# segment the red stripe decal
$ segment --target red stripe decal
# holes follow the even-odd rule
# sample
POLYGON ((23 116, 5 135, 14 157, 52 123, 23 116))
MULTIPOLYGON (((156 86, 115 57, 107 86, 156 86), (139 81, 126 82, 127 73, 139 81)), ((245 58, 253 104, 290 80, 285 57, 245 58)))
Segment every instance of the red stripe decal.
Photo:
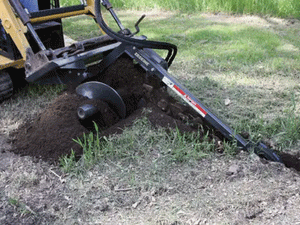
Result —
POLYGON ((184 92, 176 85, 172 86, 182 95, 191 103, 199 110, 204 114, 205 117, 207 113, 203 108, 201 108, 199 104, 198 104, 194 101, 184 92))
POLYGON ((207 113, 203 108, 201 108, 199 104, 194 105, 204 114, 205 117, 207 113))
POLYGON ((179 93, 180 91, 180 95, 181 93, 184 97, 186 95, 178 86, 174 85, 174 87, 179 93))

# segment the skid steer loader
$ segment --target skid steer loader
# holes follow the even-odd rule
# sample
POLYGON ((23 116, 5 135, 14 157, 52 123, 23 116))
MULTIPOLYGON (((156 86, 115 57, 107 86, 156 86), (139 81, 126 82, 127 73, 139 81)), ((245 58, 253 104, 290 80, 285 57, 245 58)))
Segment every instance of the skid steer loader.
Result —
MULTIPOLYGON (((26 58, 26 49, 30 48, 34 51, 38 51, 39 47, 32 36, 32 35, 22 23, 19 18, 15 13, 11 3, 7 0, 1 0, 0 3, 0 101, 11 96, 13 92, 13 86, 12 79, 15 78, 16 83, 22 80, 24 73, 23 71, 26 58)), ((45 47, 53 49, 64 47, 64 42, 62 30, 61 20, 59 19, 50 20, 45 22, 40 22, 37 18, 37 20, 33 27, 35 34, 39 36, 39 38, 45 47)), ((22 0, 25 6, 24 10, 31 13, 52 8, 59 8, 59 1, 41 0, 37 1, 27 0, 22 0)))
MULTIPOLYGON (((106 84, 95 81, 86 81, 92 78, 96 74, 89 73, 87 69, 89 65, 97 63, 98 75, 100 75, 119 58, 125 54, 131 58, 143 68, 147 74, 160 80, 162 84, 172 90, 214 129, 221 133, 225 139, 236 142, 239 147, 245 150, 252 150, 259 156, 271 161, 282 162, 281 158, 272 150, 262 143, 254 143, 246 140, 235 132, 215 115, 205 106, 189 91, 167 72, 177 53, 177 47, 171 43, 150 41, 144 36, 137 36, 139 29, 139 23, 145 18, 144 14, 135 24, 136 31, 132 32, 123 26, 108 0, 91 0, 81 1, 82 4, 65 7, 60 7, 59 0, 0 0, 0 23, 0 100, 12 96, 13 86, 10 75, 12 69, 24 69, 26 81, 44 84, 74 83, 78 86, 76 90, 77 94, 91 99, 95 98, 103 100, 113 105, 120 118, 126 118, 126 106, 118 92, 106 84), (78 42, 69 46, 64 46, 61 18, 87 14, 93 18, 105 34, 98 37, 78 42), (120 29, 114 32, 104 21, 101 11, 104 7, 108 11, 120 29), (167 56, 163 58, 153 50, 158 49, 167 51, 167 56)), ((92 105, 84 105, 78 108, 78 118, 84 119, 94 114, 98 110, 92 105)))

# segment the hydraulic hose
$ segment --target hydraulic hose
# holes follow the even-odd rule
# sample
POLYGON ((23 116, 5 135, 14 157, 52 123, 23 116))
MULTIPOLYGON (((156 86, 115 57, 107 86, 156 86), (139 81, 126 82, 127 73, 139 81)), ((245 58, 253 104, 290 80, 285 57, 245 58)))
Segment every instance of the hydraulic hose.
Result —
POLYGON ((166 58, 167 63, 168 61, 168 65, 169 67, 172 63, 177 53, 177 47, 176 45, 165 42, 151 41, 143 40, 139 40, 131 37, 127 37, 112 30, 111 30, 105 22, 102 15, 101 11, 101 7, 100 0, 95 0, 95 15, 97 23, 98 23, 103 31, 108 35, 114 39, 123 43, 136 46, 138 48, 164 49, 168 50, 168 54, 166 58))

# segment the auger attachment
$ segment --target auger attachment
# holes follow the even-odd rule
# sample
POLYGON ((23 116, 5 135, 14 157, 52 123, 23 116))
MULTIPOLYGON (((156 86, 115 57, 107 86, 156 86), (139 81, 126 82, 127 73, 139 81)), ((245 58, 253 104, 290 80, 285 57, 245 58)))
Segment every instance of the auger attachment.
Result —
MULTIPOLYGON (((102 100, 109 104, 112 109, 123 119, 126 117, 126 107, 124 102, 122 98, 118 93, 118 92, 111 87, 106 84, 100 82, 94 81, 89 81, 91 82, 87 82, 80 85, 76 88, 76 93, 81 96, 85 97, 89 99, 95 99, 102 100)), ((78 117, 83 120, 88 118, 97 113, 98 111, 96 107, 90 104, 87 104, 80 106, 77 111, 78 117)))

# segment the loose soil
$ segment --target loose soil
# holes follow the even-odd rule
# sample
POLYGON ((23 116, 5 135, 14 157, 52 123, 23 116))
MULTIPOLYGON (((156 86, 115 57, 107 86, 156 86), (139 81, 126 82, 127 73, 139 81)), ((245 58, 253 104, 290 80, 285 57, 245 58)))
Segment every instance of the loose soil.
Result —
MULTIPOLYGON (((279 163, 268 162, 254 155, 242 151, 235 157, 225 156, 219 153, 193 164, 174 164, 167 168, 154 164, 156 169, 137 164, 126 166, 119 162, 106 162, 90 171, 81 179, 63 174, 57 165, 59 157, 69 153, 72 148, 79 156, 83 150, 72 140, 93 129, 92 119, 101 127, 101 135, 121 133, 123 128, 131 125, 135 119, 143 115, 143 108, 152 108, 151 113, 146 114, 149 120, 154 126, 177 128, 183 132, 194 132, 203 121, 191 110, 171 97, 163 86, 156 80, 148 77, 127 58, 122 58, 106 71, 103 76, 98 76, 97 80, 108 84, 119 92, 123 98, 127 108, 127 118, 121 120, 111 106, 100 100, 91 100, 78 96, 71 86, 56 99, 33 121, 29 121, 20 127, 12 135, 12 145, 5 136, 0 136, 0 224, 168 224, 299 224, 300 196, 299 155, 281 154, 286 166, 279 163), (77 107, 87 103, 94 104, 100 112, 89 121, 79 121, 76 114, 77 107), (123 71, 121 75, 116 71, 123 71)), ((90 68, 91 72, 97 72, 97 66, 90 68)))
MULTIPOLYGON (((200 125, 201 119, 190 109, 177 101, 169 95, 165 87, 153 78, 147 77, 144 71, 136 65, 133 64, 131 59, 124 57, 118 60, 100 77, 96 77, 96 81, 101 81, 109 85, 119 92, 126 106, 127 119, 120 119, 117 112, 112 109, 109 104, 101 100, 91 100, 77 94, 72 85, 65 91, 42 113, 33 121, 29 121, 18 129, 12 136, 14 140, 14 147, 13 152, 22 155, 26 155, 54 163, 58 161, 60 157, 71 153, 71 148, 79 157, 82 153, 82 149, 74 140, 93 130, 95 121, 102 134, 106 136, 118 133, 126 126, 129 126, 137 118, 141 117, 143 108, 147 107, 152 109, 148 116, 149 120, 154 126, 158 126, 174 128, 177 126, 182 132, 195 132, 200 125), (97 107, 100 112, 85 121, 79 120, 77 114, 77 108, 85 104, 91 104, 97 107), (193 126, 186 125, 187 122, 193 126)), ((94 67, 89 69, 95 73, 98 68, 94 67)))

